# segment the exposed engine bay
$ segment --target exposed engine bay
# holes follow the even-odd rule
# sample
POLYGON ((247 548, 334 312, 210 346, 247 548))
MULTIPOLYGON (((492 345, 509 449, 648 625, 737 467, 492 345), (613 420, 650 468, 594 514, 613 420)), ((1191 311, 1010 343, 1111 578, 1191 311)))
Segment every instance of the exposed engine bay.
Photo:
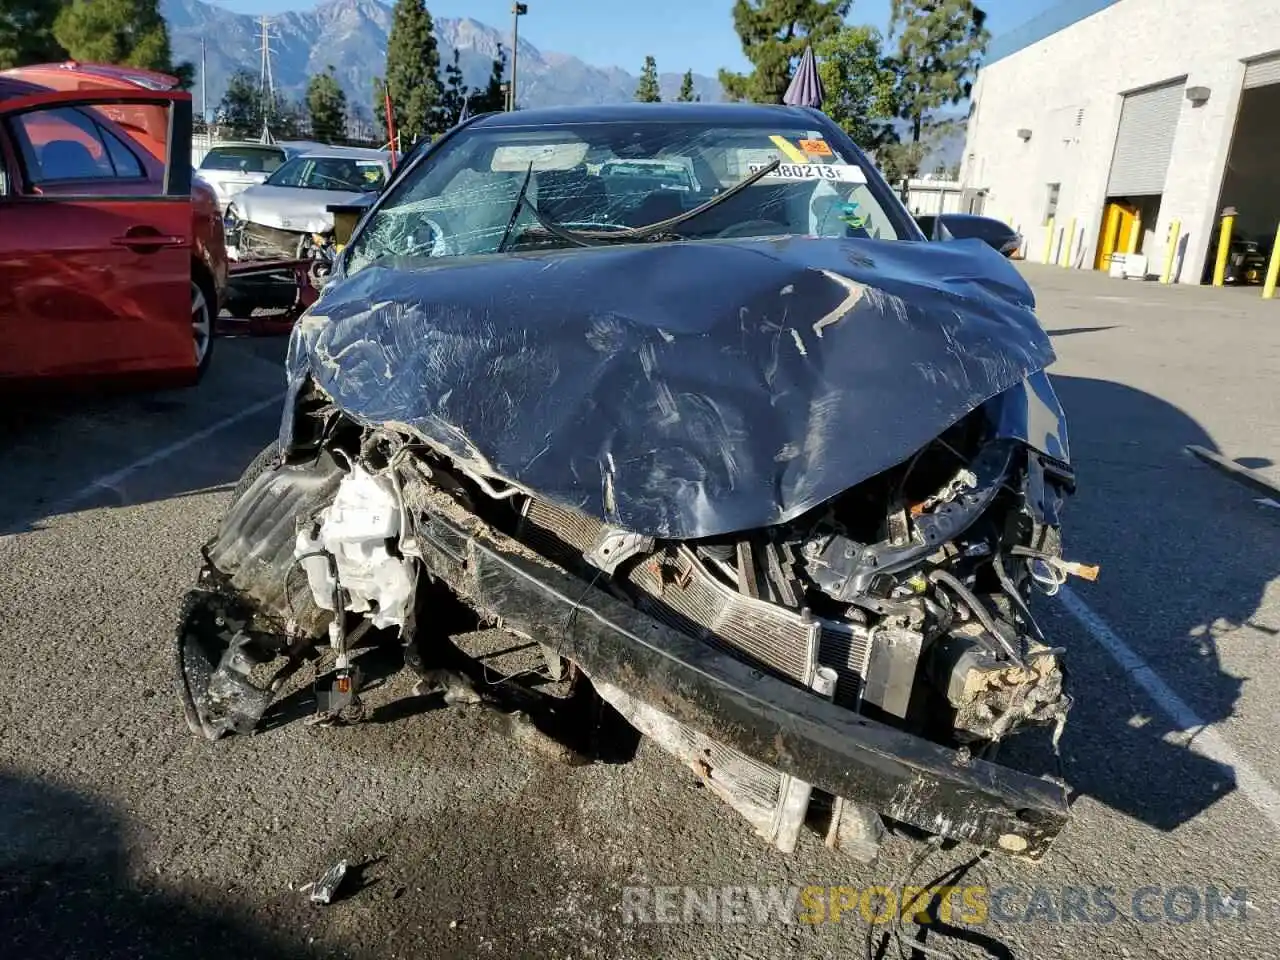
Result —
MULTIPOLYGON (((1068 819, 1066 784, 995 763, 995 749, 1015 731, 1041 727, 1055 750, 1071 704, 1060 650, 1040 631, 1031 599, 1098 570, 1063 558, 1059 514, 1074 485, 1064 417, 1044 370, 1053 354, 1019 277, 990 250, 793 239, 782 243, 664 244, 533 254, 446 270, 372 266, 334 285, 294 330, 288 363, 291 387, 279 441, 246 470, 183 611, 177 653, 188 725, 207 739, 256 730, 291 676, 312 662, 318 722, 343 724, 363 718, 361 650, 397 646, 420 694, 503 709, 549 736, 599 728, 608 714, 661 744, 782 851, 793 851, 805 822, 822 821, 827 843, 863 860, 874 857, 888 823, 1038 860, 1068 819), (641 293, 621 282, 632 274, 651 278, 641 293)), ((590 743, 570 750, 589 761, 590 743)))
MULTIPOLYGON (((441 586, 476 612, 476 633, 498 630, 514 648, 537 644, 471 593, 439 525, 484 529, 493 540, 558 567, 582 583, 610 593, 636 610, 749 666, 861 716, 869 717, 981 758, 1005 737, 1026 725, 1049 725, 1056 741, 1071 706, 1059 653, 1042 636, 1027 606, 1032 589, 1052 594, 1070 573, 1093 578, 1097 571, 1063 561, 1055 514, 1073 482, 1069 469, 1012 440, 991 440, 982 410, 962 421, 904 463, 785 525, 699 541, 666 541, 629 532, 461 469, 408 431, 359 427, 317 393, 307 399, 315 445, 298 444, 289 464, 264 472, 244 491, 207 554, 210 575, 227 574, 262 604, 218 658, 189 637, 184 664, 194 726, 208 737, 253 730, 279 687, 252 675, 266 660, 298 663, 304 647, 328 644, 336 655, 325 711, 335 717, 359 700, 359 679, 350 656, 353 642, 370 627, 406 647, 405 663, 427 680, 435 645, 452 643, 467 653, 467 636, 438 636, 429 625, 441 586), (256 547, 246 552, 243 524, 251 524, 256 547), (301 512, 260 516, 296 504, 301 512)), ((712 739, 605 680, 594 689, 632 724, 692 767, 771 842, 791 851, 808 810, 811 786, 712 739)), ((866 810, 850 808, 851 827, 835 814, 830 842, 874 853, 866 810)), ((561 681, 570 671, 586 682, 581 666, 544 644, 538 681, 561 681)))

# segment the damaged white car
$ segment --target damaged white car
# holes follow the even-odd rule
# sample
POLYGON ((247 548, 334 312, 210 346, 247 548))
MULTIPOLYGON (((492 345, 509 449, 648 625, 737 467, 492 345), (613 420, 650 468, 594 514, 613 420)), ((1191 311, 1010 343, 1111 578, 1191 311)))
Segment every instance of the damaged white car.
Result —
POLYGON ((873 856, 887 822, 1037 860, 1068 819, 1066 784, 994 763, 993 747, 1028 725, 1060 732, 1069 707, 1059 649, 1035 625, 1029 598, 1090 570, 1062 559, 1059 511, 1074 486, 1063 414, 1044 371, 1054 358, 1025 283, 1001 256, 977 240, 930 245, 863 154, 819 112, 795 108, 697 104, 528 111, 479 117, 451 131, 395 178, 344 249, 321 300, 295 327, 288 358, 289 393, 279 439, 246 471, 185 604, 177 638, 182 695, 191 729, 209 738, 255 730, 289 675, 327 650, 332 668, 315 678, 321 714, 360 721, 360 649, 390 643, 424 682, 445 668, 465 682, 500 672, 516 708, 534 718, 574 716, 578 730, 596 723, 603 703, 678 757, 776 846, 791 851, 807 818, 822 810, 828 842, 864 859, 873 856), (672 190, 666 170, 689 170, 688 182, 672 190))

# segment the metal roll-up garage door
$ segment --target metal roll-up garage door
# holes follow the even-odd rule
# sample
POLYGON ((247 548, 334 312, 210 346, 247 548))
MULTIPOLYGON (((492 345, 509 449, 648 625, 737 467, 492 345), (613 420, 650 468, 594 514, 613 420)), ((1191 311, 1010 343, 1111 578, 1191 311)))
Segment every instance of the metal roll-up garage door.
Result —
POLYGON ((1124 96, 1120 122, 1107 191, 1110 197, 1158 195, 1162 193, 1172 152, 1174 138, 1184 96, 1185 79, 1124 96))
POLYGON ((1276 55, 1249 63, 1246 68, 1244 87, 1248 89, 1272 85, 1280 83, 1280 55, 1276 55))

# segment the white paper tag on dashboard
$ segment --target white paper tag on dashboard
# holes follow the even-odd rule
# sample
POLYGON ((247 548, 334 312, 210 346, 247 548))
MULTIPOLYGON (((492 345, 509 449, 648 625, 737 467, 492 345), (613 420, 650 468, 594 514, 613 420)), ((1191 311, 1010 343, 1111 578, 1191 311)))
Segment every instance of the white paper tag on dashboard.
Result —
MULTIPOLYGON (((866 175, 859 166, 846 164, 796 163, 781 163, 778 168, 765 176, 766 180, 777 179, 791 181, 823 180, 861 184, 867 183, 866 175)), ((749 175, 756 173, 768 164, 753 163, 748 166, 749 175)))

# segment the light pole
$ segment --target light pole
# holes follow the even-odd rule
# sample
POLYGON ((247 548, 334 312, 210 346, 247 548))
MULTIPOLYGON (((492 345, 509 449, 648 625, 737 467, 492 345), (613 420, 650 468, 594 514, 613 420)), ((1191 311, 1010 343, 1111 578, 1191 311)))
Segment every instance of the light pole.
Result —
POLYGON ((207 131, 207 127, 209 120, 207 104, 207 76, 206 43, 205 38, 202 34, 201 39, 201 119, 204 123, 207 131))
POLYGON ((518 38, 518 22, 520 16, 527 14, 528 8, 527 2, 514 2, 512 7, 513 19, 511 73, 507 110, 512 111, 516 110, 517 80, 518 38))

